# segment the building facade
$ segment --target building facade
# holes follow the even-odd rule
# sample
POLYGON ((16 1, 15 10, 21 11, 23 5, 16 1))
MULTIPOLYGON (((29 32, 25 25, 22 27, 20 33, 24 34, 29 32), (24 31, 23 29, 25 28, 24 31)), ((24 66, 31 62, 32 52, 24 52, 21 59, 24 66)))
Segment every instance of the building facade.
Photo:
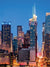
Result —
POLYGON ((9 48, 11 45, 11 25, 6 23, 2 24, 2 43, 9 44, 9 48))
POLYGON ((46 66, 49 67, 50 67, 50 13, 46 13, 45 26, 45 39, 44 52, 44 56, 46 60, 46 66))
POLYGON ((42 29, 42 46, 41 51, 43 57, 44 55, 44 51, 45 39, 45 22, 43 22, 42 29))
POLYGON ((27 30, 26 34, 24 36, 24 41, 23 48, 28 48, 30 45, 30 30, 27 30))
POLYGON ((18 34, 21 30, 22 32, 22 27, 23 26, 19 25, 17 27, 17 37, 18 35, 18 34))
POLYGON ((46 17, 45 24, 45 44, 44 49, 45 53, 44 53, 46 57, 50 59, 50 13, 46 13, 46 17))
POLYGON ((18 61, 21 62, 19 61, 23 62, 26 62, 30 60, 30 52, 28 48, 24 48, 20 50, 18 54, 18 61))
MULTIPOLYGON (((33 18, 29 19, 30 31, 30 47, 34 47, 35 49, 35 57, 37 57, 37 17, 35 13, 34 11, 33 18)), ((35 12, 35 9, 34 10, 35 12)))
POLYGON ((16 54, 17 50, 17 38, 14 38, 12 42, 13 46, 13 52, 15 56, 17 53, 16 54))
POLYGON ((45 23, 44 21, 42 28, 42 38, 43 36, 42 41, 43 42, 45 42, 45 23))
POLYGON ((21 49, 23 44, 24 44, 24 32, 20 31, 18 34, 17 38, 18 42, 18 50, 20 50, 21 49))

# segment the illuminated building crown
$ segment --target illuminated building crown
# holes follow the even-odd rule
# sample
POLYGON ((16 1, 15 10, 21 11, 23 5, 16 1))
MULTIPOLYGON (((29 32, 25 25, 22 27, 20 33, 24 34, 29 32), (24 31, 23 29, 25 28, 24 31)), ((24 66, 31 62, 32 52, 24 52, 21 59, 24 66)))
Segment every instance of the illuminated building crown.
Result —
POLYGON ((33 16, 32 21, 37 21, 37 17, 34 13, 33 16))
POLYGON ((34 4, 33 15, 32 21, 37 21, 36 10, 35 6, 34 4))
POLYGON ((33 14, 33 18, 32 18, 28 20, 32 22, 37 21, 36 10, 34 5, 33 14))

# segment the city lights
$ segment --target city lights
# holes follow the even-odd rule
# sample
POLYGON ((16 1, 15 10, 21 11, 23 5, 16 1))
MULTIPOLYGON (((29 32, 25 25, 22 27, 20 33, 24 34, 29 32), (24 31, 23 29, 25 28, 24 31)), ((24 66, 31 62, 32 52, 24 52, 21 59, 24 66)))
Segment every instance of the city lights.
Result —
POLYGON ((50 6, 49 8, 50 4, 50 1, 46 0, 0 0, 0 28, 1 26, 0 33, 0 67, 50 67, 50 6), (34 3, 34 2, 36 3, 36 8, 34 3), (32 6, 34 5, 34 7, 32 6), (33 10, 32 8, 33 7, 33 10))

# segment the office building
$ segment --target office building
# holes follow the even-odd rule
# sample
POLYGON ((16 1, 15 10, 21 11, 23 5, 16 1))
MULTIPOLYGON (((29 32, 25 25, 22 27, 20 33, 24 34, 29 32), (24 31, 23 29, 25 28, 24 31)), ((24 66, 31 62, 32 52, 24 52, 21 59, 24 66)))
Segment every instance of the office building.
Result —
POLYGON ((42 56, 44 56, 44 51, 45 39, 45 22, 43 22, 42 29, 42 49, 41 47, 42 56))
POLYGON ((37 17, 35 13, 35 8, 34 6, 34 11, 33 18, 29 19, 30 31, 30 47, 35 47, 35 57, 37 57, 37 17))
POLYGON ((19 25, 17 27, 17 37, 18 35, 18 34, 21 30, 22 32, 22 27, 23 26, 19 25))
POLYGON ((24 41, 23 48, 28 48, 30 45, 30 30, 27 30, 26 34, 24 36, 24 41))
POLYGON ((46 13, 45 26, 45 39, 44 52, 44 57, 46 57, 46 58, 47 64, 46 62, 47 67, 50 67, 50 13, 46 13))
POLYGON ((2 43, 3 43, 7 45, 8 43, 10 48, 11 44, 11 25, 8 23, 3 23, 2 26, 2 43))
POLYGON ((18 50, 20 50, 21 49, 23 44, 24 44, 24 32, 20 31, 18 34, 17 41, 18 39, 18 50))
POLYGON ((35 54, 36 56, 35 52, 36 53, 35 51, 35 47, 34 47, 30 49, 30 60, 31 62, 35 62, 36 59, 35 54))
POLYGON ((18 43, 17 38, 14 37, 12 42, 13 46, 13 52, 15 56, 17 53, 16 54, 17 50, 17 41, 18 43))
POLYGON ((17 35, 18 45, 18 49, 19 51, 22 47, 23 42, 24 44, 24 32, 22 31, 22 27, 23 26, 19 25, 17 27, 17 35))
POLYGON ((10 65, 10 59, 9 56, 10 56, 9 53, 6 52, 6 51, 4 51, 5 53, 2 53, 3 50, 1 51, 1 53, 0 53, 0 67, 6 67, 7 65, 10 65), (6 66, 5 66, 6 65, 6 66))
POLYGON ((45 23, 44 21, 42 28, 42 42, 46 41, 45 40, 45 23))
POLYGON ((23 48, 19 51, 18 56, 18 61, 20 62, 21 61, 22 62, 26 62, 30 60, 30 52, 28 48, 23 48))
POLYGON ((50 13, 46 13, 45 26, 45 44, 44 49, 45 53, 44 53, 46 57, 50 59, 50 13))

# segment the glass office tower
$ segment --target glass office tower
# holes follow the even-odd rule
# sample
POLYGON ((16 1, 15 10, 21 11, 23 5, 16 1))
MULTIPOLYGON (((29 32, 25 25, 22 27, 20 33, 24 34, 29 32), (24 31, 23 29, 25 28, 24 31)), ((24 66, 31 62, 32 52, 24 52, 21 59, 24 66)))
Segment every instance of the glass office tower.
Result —
POLYGON ((33 18, 29 19, 30 31, 30 47, 34 48, 35 50, 35 55, 37 58, 37 17, 35 13, 35 8, 34 11, 33 18))

